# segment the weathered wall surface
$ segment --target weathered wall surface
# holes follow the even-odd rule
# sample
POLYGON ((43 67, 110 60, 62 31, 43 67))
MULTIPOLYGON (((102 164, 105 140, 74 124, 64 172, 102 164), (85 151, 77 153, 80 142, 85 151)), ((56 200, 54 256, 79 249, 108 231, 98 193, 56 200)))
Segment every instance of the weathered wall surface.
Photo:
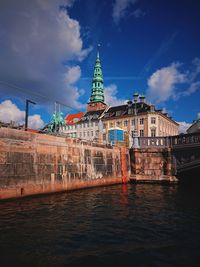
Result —
POLYGON ((101 145, 93 145, 86 142, 60 137, 52 136, 44 134, 38 134, 5 128, 0 128, 0 199, 7 198, 19 197, 28 195, 55 192, 109 184, 122 183, 123 179, 128 180, 128 171, 123 169, 128 166, 124 163, 125 159, 128 163, 128 156, 127 151, 119 148, 111 148, 101 145))
POLYGON ((175 176, 173 176, 173 171, 171 149, 169 148, 142 148, 138 149, 131 149, 130 151, 131 169, 131 179, 136 181, 140 181, 153 182, 159 181, 176 182, 177 180, 175 176))

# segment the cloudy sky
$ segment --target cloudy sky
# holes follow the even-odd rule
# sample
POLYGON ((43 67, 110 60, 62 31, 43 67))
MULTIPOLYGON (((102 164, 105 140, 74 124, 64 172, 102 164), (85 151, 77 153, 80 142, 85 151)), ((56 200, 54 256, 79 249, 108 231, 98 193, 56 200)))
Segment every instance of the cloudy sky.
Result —
POLYGON ((103 69, 106 100, 109 104, 117 105, 132 97, 133 92, 136 91, 147 96, 148 101, 155 103, 157 107, 168 111, 177 122, 181 122, 181 131, 188 127, 191 122, 200 116, 200 38, 199 31, 200 19, 199 15, 200 5, 198 0, 167 1, 153 0, 46 0, 0 0, 0 120, 8 121, 12 120, 23 123, 25 106, 25 99, 29 98, 38 104, 30 106, 30 125, 35 128, 41 127, 44 123, 48 122, 54 109, 54 101, 61 102, 61 110, 66 113, 84 110, 91 93, 91 81, 96 54, 97 44, 101 43, 100 54, 103 69))

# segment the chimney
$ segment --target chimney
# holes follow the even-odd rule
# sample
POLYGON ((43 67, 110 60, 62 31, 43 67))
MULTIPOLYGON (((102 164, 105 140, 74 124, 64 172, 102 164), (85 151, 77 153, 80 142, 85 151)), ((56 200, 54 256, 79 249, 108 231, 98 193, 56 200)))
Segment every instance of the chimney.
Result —
POLYGON ((138 98, 140 99, 140 103, 144 103, 145 101, 145 97, 146 96, 142 95, 138 98))
POLYGON ((127 104, 129 108, 132 106, 132 101, 130 100, 126 102, 128 103, 127 104))
POLYGON ((155 107, 156 106, 152 105, 150 107, 150 112, 154 112, 155 111, 155 107))

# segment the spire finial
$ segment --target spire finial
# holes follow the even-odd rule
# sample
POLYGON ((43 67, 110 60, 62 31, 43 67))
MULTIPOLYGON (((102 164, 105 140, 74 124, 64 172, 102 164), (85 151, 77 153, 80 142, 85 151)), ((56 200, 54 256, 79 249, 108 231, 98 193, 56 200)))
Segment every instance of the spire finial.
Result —
POLYGON ((97 46, 97 58, 99 58, 99 49, 101 45, 98 43, 97 46))

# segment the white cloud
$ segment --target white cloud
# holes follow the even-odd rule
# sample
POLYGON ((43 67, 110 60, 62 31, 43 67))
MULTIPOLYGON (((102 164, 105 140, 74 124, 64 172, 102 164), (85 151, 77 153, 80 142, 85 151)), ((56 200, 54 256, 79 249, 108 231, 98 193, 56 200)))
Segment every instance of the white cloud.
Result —
POLYGON ((8 123, 12 121, 20 124, 24 123, 25 117, 25 111, 21 111, 16 105, 9 100, 4 100, 0 105, 0 121, 8 123))
POLYGON ((41 129, 44 125, 44 123, 40 116, 41 115, 36 114, 34 115, 29 116, 28 121, 28 127, 34 129, 41 129))
POLYGON ((191 125, 191 123, 189 123, 182 121, 184 122, 177 122, 179 125, 179 133, 186 133, 186 131, 191 125))
MULTIPOLYGON (((74 88, 74 84, 80 76, 81 72, 78 65, 73 66, 74 61, 78 62, 84 59, 92 48, 83 49, 83 42, 80 33, 80 26, 78 21, 70 17, 67 10, 75 1, 69 0, 40 0, 30 1, 20 0, 16 1, 10 0, 0 0, 0 35, 1 39, 0 46, 1 55, 0 68, 0 76, 4 77, 4 81, 20 86, 29 90, 30 94, 35 92, 54 100, 61 101, 73 107, 78 107, 80 103, 78 98, 80 94, 76 92, 79 88, 74 88), (66 7, 61 9, 61 4, 66 7)), ((1 90, 8 94, 7 88, 1 90)), ((14 90, 11 94, 18 94, 14 90)))
POLYGON ((188 96, 196 92, 200 87, 200 81, 195 81, 197 82, 192 82, 187 89, 182 92, 179 92, 177 95, 177 97, 184 96, 188 96))
MULTIPOLYGON (((16 123, 17 124, 24 124, 25 120, 25 111, 20 110, 17 106, 16 104, 12 103, 12 101, 8 100, 6 100, 1 103, 0 104, 0 121, 8 123, 12 122, 11 121, 16 123)), ((29 128, 39 129, 40 128, 44 126, 44 123, 40 116, 41 115, 36 114, 34 115, 29 116, 28 120, 28 124, 29 128)))
POLYGON ((163 102, 169 99, 175 92, 175 86, 177 83, 181 83, 185 82, 186 76, 178 70, 179 64, 180 63, 172 63, 169 67, 165 67, 154 72, 148 80, 148 86, 147 95, 150 100, 157 103, 159 102, 163 102))
POLYGON ((170 66, 161 68, 153 73, 148 80, 147 96, 150 101, 157 103, 164 102, 171 98, 173 99, 177 99, 182 96, 188 96, 196 92, 200 87, 200 81, 198 81, 198 76, 200 72, 200 59, 196 58, 192 63, 192 68, 182 71, 181 68, 183 65, 179 63, 172 63, 170 66))
POLYGON ((65 75, 65 79, 66 83, 71 84, 73 84, 80 78, 81 74, 81 70, 79 66, 73 66, 75 67, 68 68, 68 70, 65 75))
MULTIPOLYGON (((126 16, 128 8, 132 5, 135 5, 138 0, 115 0, 113 7, 113 14, 112 14, 114 22, 117 24, 118 24, 120 20, 126 16)), ((142 16, 144 16, 144 12, 140 9, 138 8, 132 12, 131 15, 134 15, 134 17, 138 18, 142 16)))
POLYGON ((111 85, 105 87, 104 90, 105 102, 110 105, 115 106, 119 105, 123 105, 126 101, 125 99, 119 99, 117 95, 118 92, 117 87, 115 84, 111 84, 111 85))

